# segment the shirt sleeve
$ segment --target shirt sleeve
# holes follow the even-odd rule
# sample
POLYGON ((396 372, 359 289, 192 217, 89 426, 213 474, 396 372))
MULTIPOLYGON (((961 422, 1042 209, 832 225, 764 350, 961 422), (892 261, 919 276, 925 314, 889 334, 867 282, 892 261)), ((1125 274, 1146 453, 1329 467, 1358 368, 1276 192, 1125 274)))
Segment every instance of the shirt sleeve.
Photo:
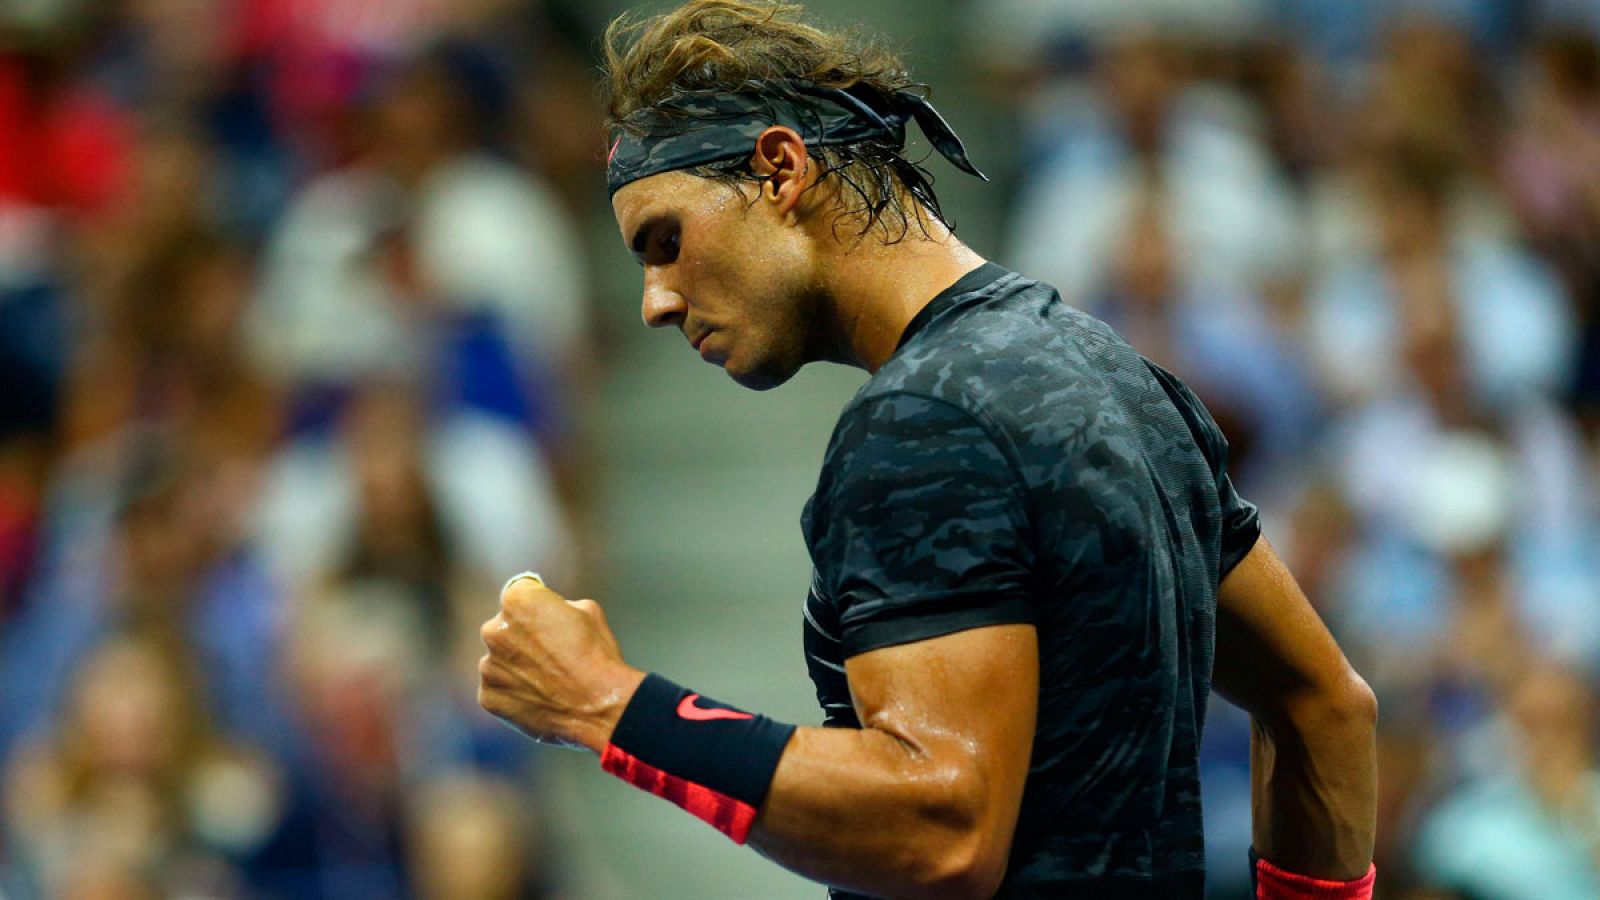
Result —
POLYGON ((1220 514, 1220 561, 1218 573, 1219 584, 1252 549, 1261 532, 1258 508, 1238 494, 1227 471, 1228 442, 1208 410, 1191 389, 1175 376, 1151 362, 1149 367, 1186 422, 1211 470, 1216 489, 1220 514))
POLYGON ((989 625, 1032 622, 1033 613, 1029 587, 1034 556, 1029 541, 1025 495, 1011 461, 972 415, 950 403, 917 395, 898 393, 867 399, 847 412, 840 424, 807 519, 806 535, 822 591, 839 612, 845 656, 989 625))

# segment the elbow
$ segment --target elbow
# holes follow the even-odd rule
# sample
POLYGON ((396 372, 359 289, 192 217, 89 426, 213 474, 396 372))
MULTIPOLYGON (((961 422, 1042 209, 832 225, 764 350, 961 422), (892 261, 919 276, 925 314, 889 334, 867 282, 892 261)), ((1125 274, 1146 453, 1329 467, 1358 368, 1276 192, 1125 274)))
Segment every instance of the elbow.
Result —
POLYGON ((945 872, 935 881, 929 883, 916 896, 939 900, 990 900, 998 891, 1002 882, 1005 868, 1003 859, 998 866, 973 860, 964 860, 958 865, 945 872))
POLYGON ((907 896, 932 900, 988 900, 1000 889, 1009 858, 1010 828, 1001 835, 998 824, 1016 818, 987 808, 988 799, 980 788, 970 784, 971 776, 951 786, 925 808, 926 828, 919 837, 913 855, 915 873, 907 896))
POLYGON ((1352 671, 1351 676, 1354 682, 1351 689, 1354 695, 1352 702, 1353 716, 1358 719, 1371 731, 1376 732, 1379 715, 1379 706, 1375 693, 1367 682, 1352 671))
POLYGON ((1007 860, 1004 851, 997 855, 986 848, 988 843, 981 834, 973 835, 942 841, 939 853, 925 855, 912 889, 907 896, 925 900, 990 900, 1001 887, 1007 860))
POLYGON ((1367 682, 1351 669, 1344 683, 1331 693, 1327 703, 1329 716, 1343 724, 1346 729, 1364 734, 1376 732, 1379 711, 1376 695, 1367 682))
POLYGON ((1366 681, 1352 670, 1348 670, 1346 676, 1337 683, 1300 697, 1286 711, 1289 724, 1297 730, 1339 734, 1348 739, 1371 739, 1376 733, 1379 710, 1376 695, 1366 681))

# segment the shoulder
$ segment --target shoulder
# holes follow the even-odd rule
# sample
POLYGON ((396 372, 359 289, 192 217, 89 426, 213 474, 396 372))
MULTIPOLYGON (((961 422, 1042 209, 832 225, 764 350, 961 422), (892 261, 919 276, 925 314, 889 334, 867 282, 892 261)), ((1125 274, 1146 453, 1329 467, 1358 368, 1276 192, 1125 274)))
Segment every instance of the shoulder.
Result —
POLYGON ((1227 442, 1221 430, 1204 404, 1189 386, 1176 376, 1154 363, 1146 361, 1145 368, 1154 379, 1183 419, 1195 441, 1209 460, 1214 462, 1223 458, 1227 451, 1227 442))
POLYGON ((940 398, 904 391, 889 391, 857 397, 841 417, 828 448, 815 492, 802 520, 810 542, 817 545, 826 535, 814 527, 847 520, 859 527, 888 528, 900 539, 913 536, 931 523, 979 518, 1007 519, 1015 515, 1021 490, 1016 458, 970 410, 940 398))
POLYGON ((1006 460, 994 441, 993 426, 985 420, 977 403, 955 391, 932 391, 881 387, 859 393, 845 409, 837 424, 827 453, 829 468, 868 465, 878 470, 875 474, 884 476, 886 467, 916 468, 953 454, 992 456, 1000 463, 1006 460))
POLYGON ((1067 367, 1087 362, 1078 345, 1083 340, 1095 341, 1098 322, 1062 302, 1054 288, 1012 272, 1008 272, 981 288, 942 305, 922 329, 912 336, 863 387, 855 399, 863 404, 885 395, 908 393, 951 404, 982 420, 997 397, 1008 393, 1005 387, 1019 377, 1049 377, 1067 367))

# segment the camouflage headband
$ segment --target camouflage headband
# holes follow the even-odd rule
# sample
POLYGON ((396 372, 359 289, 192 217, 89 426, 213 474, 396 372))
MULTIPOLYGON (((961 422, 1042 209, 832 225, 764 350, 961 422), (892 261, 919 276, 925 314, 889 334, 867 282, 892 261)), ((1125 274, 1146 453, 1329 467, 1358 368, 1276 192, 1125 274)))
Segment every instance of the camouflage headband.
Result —
POLYGON ((887 138, 900 148, 906 143, 906 121, 914 119, 935 149, 963 171, 988 180, 968 159, 960 138, 926 99, 906 90, 887 95, 863 85, 843 90, 794 81, 752 82, 739 92, 682 91, 653 106, 634 111, 614 133, 608 160, 608 184, 611 195, 630 182, 656 174, 751 156, 756 138, 774 123, 794 129, 812 147, 850 144, 873 138, 887 138))

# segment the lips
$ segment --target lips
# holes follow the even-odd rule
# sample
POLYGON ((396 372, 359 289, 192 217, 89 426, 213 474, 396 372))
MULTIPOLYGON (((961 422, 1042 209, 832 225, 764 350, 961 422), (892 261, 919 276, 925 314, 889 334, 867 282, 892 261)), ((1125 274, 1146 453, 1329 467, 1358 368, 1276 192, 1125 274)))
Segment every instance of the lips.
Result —
POLYGON ((700 346, 710 333, 708 330, 690 339, 691 347, 696 350, 699 350, 700 346))

